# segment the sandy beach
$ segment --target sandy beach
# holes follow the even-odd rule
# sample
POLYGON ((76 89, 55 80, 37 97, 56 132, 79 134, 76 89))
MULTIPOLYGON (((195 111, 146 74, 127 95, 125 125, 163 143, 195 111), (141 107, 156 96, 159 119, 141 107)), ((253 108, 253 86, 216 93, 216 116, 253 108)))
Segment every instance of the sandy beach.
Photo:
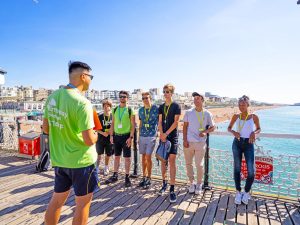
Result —
MULTIPOLYGON (((235 114, 240 112, 238 108, 239 107, 226 107, 222 108, 213 108, 207 109, 213 114, 214 118, 214 121, 217 123, 224 122, 231 119, 231 117, 235 114)), ((281 106, 250 106, 250 112, 253 113, 259 110, 264 110, 268 109, 277 108, 281 106)))
MULTIPOLYGON (((210 111, 213 115, 215 123, 221 123, 230 120, 233 115, 240 112, 238 108, 239 107, 224 107, 220 108, 209 108, 208 111, 210 111)), ((282 106, 250 106, 250 112, 253 113, 259 110, 263 110, 277 108, 282 106)), ((179 129, 181 130, 183 126, 183 122, 181 122, 179 125, 179 129)), ((180 119, 182 121, 184 115, 184 112, 183 112, 180 119)))

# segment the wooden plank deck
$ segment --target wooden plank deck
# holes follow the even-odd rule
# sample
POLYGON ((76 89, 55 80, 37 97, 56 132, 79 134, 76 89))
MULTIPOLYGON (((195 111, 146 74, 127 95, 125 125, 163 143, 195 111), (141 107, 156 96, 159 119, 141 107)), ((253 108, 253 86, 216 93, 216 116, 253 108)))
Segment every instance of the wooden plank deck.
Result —
MULTIPOLYGON (((234 199, 234 193, 218 189, 207 190, 200 195, 191 195, 187 193, 187 186, 183 184, 177 184, 175 190, 178 195, 178 201, 174 204, 170 204, 168 200, 168 195, 158 196, 157 192, 161 184, 161 180, 154 180, 151 188, 146 190, 141 189, 137 187, 138 179, 133 180, 133 187, 125 189, 123 185, 123 177, 116 185, 102 185, 100 190, 95 193, 91 207, 90 212, 89 224, 120 224, 124 225, 139 224, 137 225, 146 224, 152 225, 157 224, 202 224, 206 225, 213 224, 266 224, 271 225, 275 224, 300 225, 300 211, 298 203, 289 203, 274 199, 258 197, 254 197, 249 202, 248 206, 243 205, 237 206, 233 203, 234 199)), ((53 192, 53 171, 49 171, 44 173, 35 173, 35 162, 31 160, 21 159, 9 154, 4 154, 0 150, 0 224, 43 224, 43 219, 46 208, 53 192)), ((63 209, 60 224, 71 224, 75 205, 74 193, 72 192, 63 209)))

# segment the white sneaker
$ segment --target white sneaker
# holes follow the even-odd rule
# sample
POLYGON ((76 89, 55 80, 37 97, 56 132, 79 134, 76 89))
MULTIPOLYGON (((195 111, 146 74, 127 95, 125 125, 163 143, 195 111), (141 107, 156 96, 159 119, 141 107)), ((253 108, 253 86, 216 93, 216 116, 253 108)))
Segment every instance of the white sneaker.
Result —
POLYGON ((237 191, 236 193, 235 200, 234 202, 236 202, 234 203, 240 205, 242 200, 242 198, 243 196, 241 192, 237 191))
POLYGON ((197 184, 196 186, 195 193, 196 195, 200 195, 202 192, 202 184, 197 184))
POLYGON ((193 182, 188 189, 188 190, 190 194, 194 194, 195 192, 195 185, 193 182))
POLYGON ((107 166, 104 167, 104 173, 103 171, 104 176, 110 175, 109 174, 109 167, 107 166))
POLYGON ((246 205, 248 204, 249 199, 251 199, 251 195, 247 192, 245 192, 244 191, 243 196, 241 201, 246 205))

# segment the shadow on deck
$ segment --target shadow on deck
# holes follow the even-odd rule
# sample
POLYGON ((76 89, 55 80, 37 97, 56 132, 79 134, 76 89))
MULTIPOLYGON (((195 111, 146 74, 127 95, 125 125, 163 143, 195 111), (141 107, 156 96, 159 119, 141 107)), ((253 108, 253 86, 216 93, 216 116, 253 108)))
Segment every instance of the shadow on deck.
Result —
MULTIPOLYGON (((161 184, 161 180, 153 180, 153 184, 150 189, 144 190, 137 187, 138 179, 132 180, 134 187, 125 189, 123 182, 123 177, 115 185, 102 185, 100 190, 95 192, 90 211, 90 215, 89 224, 148 224, 152 225, 157 224, 271 224, 300 225, 300 213, 298 203, 289 203, 275 199, 263 198, 254 196, 247 206, 243 205, 237 206, 234 203, 234 193, 219 189, 214 189, 204 192, 200 195, 192 195, 187 193, 187 186, 183 184, 177 184, 176 189, 178 196, 177 204, 170 204, 168 200, 168 194, 158 197, 157 192, 161 184)), ((35 161, 22 159, 9 155, 2 154, 0 158, 0 224, 42 224, 45 210, 53 192, 53 181, 54 175, 53 171, 42 173, 34 173, 35 169, 35 161)), ((71 193, 63 209, 60 224, 71 224, 75 204, 73 191, 71 193)))

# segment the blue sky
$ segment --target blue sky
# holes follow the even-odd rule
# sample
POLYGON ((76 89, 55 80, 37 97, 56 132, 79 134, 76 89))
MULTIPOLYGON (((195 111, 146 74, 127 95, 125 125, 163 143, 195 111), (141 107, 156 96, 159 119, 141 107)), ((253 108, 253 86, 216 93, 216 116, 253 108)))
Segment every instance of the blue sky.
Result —
POLYGON ((87 62, 92 68, 95 76, 91 88, 100 90, 109 89, 127 89, 161 87, 168 82, 173 83, 179 93, 187 91, 211 92, 222 96, 237 97, 246 94, 255 100, 280 103, 289 103, 300 102, 299 86, 300 80, 300 67, 299 63, 300 53, 300 5, 296 5, 297 0, 221 0, 215 1, 193 0, 51 0, 2 0, 1 4, 0 23, 0 67, 8 71, 5 86, 24 85, 31 85, 36 88, 42 87, 54 88, 67 83, 67 64, 69 60, 79 60, 87 62))

